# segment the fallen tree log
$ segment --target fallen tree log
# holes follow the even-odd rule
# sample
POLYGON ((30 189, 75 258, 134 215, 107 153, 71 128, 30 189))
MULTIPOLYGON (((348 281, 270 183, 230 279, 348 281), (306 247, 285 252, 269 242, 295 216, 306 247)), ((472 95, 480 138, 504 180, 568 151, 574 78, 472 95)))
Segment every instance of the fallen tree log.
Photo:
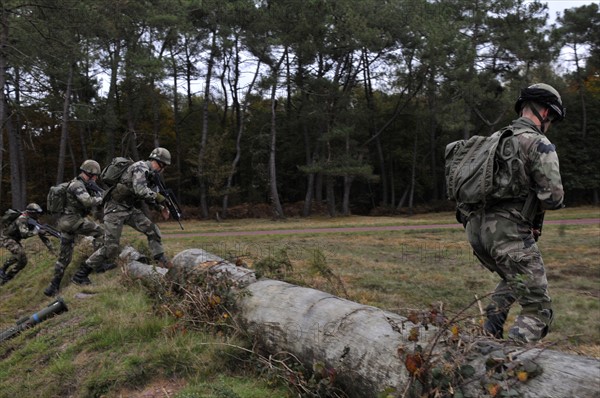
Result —
MULTIPOLYGON (((173 267, 165 276, 176 284, 183 285, 198 273, 210 273, 218 278, 226 278, 239 293, 234 315, 268 354, 290 353, 308 369, 313 369, 340 386, 349 397, 404 396, 419 396, 425 391, 476 397, 493 396, 550 397, 596 397, 600 387, 600 360, 534 347, 521 347, 485 338, 459 335, 448 327, 437 327, 370 306, 363 305, 320 291, 270 279, 257 279, 252 270, 237 266, 200 249, 188 249, 173 257, 173 267)), ((127 270, 132 277, 155 278, 164 275, 166 271, 138 262, 130 252, 127 270)))

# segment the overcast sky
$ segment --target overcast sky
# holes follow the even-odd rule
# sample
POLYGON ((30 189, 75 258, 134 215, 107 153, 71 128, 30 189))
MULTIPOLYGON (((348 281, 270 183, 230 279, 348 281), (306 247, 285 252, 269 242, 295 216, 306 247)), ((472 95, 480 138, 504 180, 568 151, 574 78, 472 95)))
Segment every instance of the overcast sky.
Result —
POLYGON ((600 1, 596 0, 597 1, 586 0, 588 1, 578 0, 548 0, 544 1, 548 4, 550 20, 554 21, 556 16, 557 12, 563 13, 564 9, 580 7, 580 6, 594 3, 598 4, 600 1))

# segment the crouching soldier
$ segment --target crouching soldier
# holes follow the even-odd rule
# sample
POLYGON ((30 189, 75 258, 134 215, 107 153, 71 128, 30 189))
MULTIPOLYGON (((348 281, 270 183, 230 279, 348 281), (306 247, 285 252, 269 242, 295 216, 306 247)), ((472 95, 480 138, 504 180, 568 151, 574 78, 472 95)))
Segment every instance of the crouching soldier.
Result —
POLYGON ((0 285, 4 284, 13 278, 26 266, 28 261, 24 248, 21 243, 21 240, 37 235, 40 239, 51 252, 54 252, 52 244, 47 236, 45 231, 34 225, 36 223, 30 223, 28 219, 38 220, 39 216, 43 214, 42 208, 36 203, 30 203, 22 213, 16 213, 14 219, 3 227, 0 237, 0 245, 8 250, 11 254, 10 258, 5 262, 0 270, 0 285))
MULTIPOLYGON (((66 268, 72 260, 75 241, 78 235, 93 237, 94 250, 98 249, 103 243, 104 233, 101 226, 87 217, 94 207, 100 206, 102 202, 101 189, 97 186, 96 181, 101 171, 100 165, 95 160, 85 160, 80 167, 80 174, 68 183, 66 190, 65 206, 58 220, 57 226, 61 233, 61 244, 60 253, 54 268, 54 276, 49 285, 44 291, 45 296, 53 296, 57 294, 66 268)), ((115 267, 105 267, 103 271, 115 267)))

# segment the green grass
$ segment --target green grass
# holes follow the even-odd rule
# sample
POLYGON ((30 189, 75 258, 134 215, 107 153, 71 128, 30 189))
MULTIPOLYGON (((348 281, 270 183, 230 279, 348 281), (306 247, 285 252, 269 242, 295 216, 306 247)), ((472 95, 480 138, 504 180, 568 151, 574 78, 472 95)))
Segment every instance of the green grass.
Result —
MULTIPOLYGON (((212 331, 204 332, 187 328, 149 295, 145 287, 128 279, 118 270, 91 277, 95 283, 92 287, 81 288, 68 283, 79 258, 78 253, 65 278, 62 293, 70 311, 23 332, 15 338, 0 344, 0 398, 19 396, 59 397, 106 397, 133 396, 141 391, 158 391, 172 397, 294 397, 286 387, 258 374, 248 366, 247 342, 212 331)), ((473 257, 461 228, 450 228, 433 230, 327 233, 222 237, 169 237, 180 232, 177 223, 160 223, 167 253, 172 256, 184 249, 199 247, 226 258, 239 257, 250 265, 285 252, 292 266, 283 273, 286 279, 294 283, 348 296, 351 300, 407 315, 410 311, 442 306, 449 316, 462 310, 477 297, 485 297, 494 287, 499 278, 480 266, 473 257)), ((539 243, 547 269, 556 315, 553 330, 546 340, 558 349, 600 357, 600 227, 596 225, 548 225, 539 243)), ((18 319, 41 309, 51 301, 41 293, 52 277, 53 259, 39 242, 30 239, 25 241, 30 263, 14 280, 0 288, 0 329, 8 329, 18 319)), ((331 227, 454 223, 451 213, 437 213, 410 217, 366 217, 293 219, 280 221, 247 220, 221 222, 184 220, 185 233, 331 227)), ((599 208, 572 208, 548 214, 547 219, 599 217, 599 208)), ((142 244, 139 234, 127 228, 122 242, 142 244)), ((467 312, 474 320, 480 317, 476 306, 467 312)))

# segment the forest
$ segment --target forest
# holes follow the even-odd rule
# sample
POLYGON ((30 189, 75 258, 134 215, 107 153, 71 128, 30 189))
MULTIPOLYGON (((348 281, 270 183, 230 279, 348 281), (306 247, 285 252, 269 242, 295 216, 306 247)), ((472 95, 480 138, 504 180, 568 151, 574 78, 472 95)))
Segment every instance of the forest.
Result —
POLYGON ((544 1, 515 0, 1 0, 0 5, 0 208, 23 208, 31 200, 45 205, 48 187, 74 177, 84 159, 95 159, 104 167, 115 155, 144 160, 156 145, 170 150, 174 163, 163 173, 167 184, 175 191, 187 215, 199 218, 245 216, 236 207, 264 207, 269 217, 308 216, 317 212, 330 215, 411 213, 422 210, 449 209, 444 183, 444 147, 450 142, 477 134, 488 135, 515 119, 514 104, 521 88, 542 81, 560 90, 568 117, 549 131, 549 138, 558 148, 567 206, 600 202, 600 15, 597 3, 569 9, 553 20, 544 1))

